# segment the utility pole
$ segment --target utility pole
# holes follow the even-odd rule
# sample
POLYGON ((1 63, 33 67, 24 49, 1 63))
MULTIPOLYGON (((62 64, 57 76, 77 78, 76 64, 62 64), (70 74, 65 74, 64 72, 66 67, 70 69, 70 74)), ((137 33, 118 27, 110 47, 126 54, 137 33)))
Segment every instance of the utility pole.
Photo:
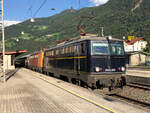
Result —
POLYGON ((101 27, 101 36, 104 37, 104 27, 101 27))
POLYGON ((2 44, 3 48, 2 52, 3 60, 3 80, 4 84, 6 81, 5 68, 5 41, 4 28, 4 13, 3 0, 1 0, 1 17, 2 25, 1 23, 2 37, 2 44))

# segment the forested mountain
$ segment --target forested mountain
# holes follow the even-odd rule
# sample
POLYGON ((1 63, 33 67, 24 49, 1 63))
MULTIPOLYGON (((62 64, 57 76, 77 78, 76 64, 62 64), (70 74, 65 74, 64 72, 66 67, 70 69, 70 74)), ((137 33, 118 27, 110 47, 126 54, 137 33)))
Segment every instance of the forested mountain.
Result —
POLYGON ((136 36, 140 36, 144 37, 148 39, 150 36, 150 0, 109 0, 109 2, 105 4, 100 6, 84 8, 79 10, 69 9, 62 12, 53 16, 45 18, 37 18, 33 23, 28 20, 18 24, 7 27, 6 27, 5 31, 6 43, 6 48, 9 50, 26 49, 31 52, 32 51, 39 50, 44 47, 49 47, 57 41, 73 37, 79 36, 79 31, 76 29, 80 21, 82 23, 81 24, 87 33, 93 33, 98 34, 100 31, 100 27, 104 27, 104 35, 110 35, 117 38, 121 38, 124 36, 132 35, 136 36), (17 40, 15 39, 19 39, 19 41, 17 40))

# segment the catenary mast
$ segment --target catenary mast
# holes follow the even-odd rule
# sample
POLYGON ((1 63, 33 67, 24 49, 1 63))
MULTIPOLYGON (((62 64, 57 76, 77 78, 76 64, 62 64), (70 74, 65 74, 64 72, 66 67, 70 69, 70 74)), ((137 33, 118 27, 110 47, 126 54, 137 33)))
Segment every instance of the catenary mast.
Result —
POLYGON ((1 25, 2 39, 2 54, 3 58, 2 58, 3 60, 2 65, 3 63, 2 67, 3 73, 3 80, 4 84, 6 80, 5 71, 5 41, 4 28, 4 13, 3 0, 0 1, 1 5, 1 25))

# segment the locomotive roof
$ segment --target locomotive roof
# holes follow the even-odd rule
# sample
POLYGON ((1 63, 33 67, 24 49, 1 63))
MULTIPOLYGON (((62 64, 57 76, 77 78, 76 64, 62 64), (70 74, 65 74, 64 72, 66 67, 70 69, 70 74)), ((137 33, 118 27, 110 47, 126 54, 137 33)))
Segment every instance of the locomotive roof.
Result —
POLYGON ((36 51, 30 54, 28 54, 28 57, 39 54, 44 51, 42 50, 38 51, 36 51))
MULTIPOLYGON (((69 41, 67 41, 62 44, 55 45, 45 50, 46 51, 59 47, 62 47, 67 45, 70 44, 76 43, 87 40, 98 40, 96 41, 100 40, 98 41, 103 40, 107 40, 108 37, 104 37, 92 36, 84 36, 80 38, 75 38, 69 41)), ((116 38, 113 38, 109 40, 118 41, 123 41, 121 40, 116 38)))

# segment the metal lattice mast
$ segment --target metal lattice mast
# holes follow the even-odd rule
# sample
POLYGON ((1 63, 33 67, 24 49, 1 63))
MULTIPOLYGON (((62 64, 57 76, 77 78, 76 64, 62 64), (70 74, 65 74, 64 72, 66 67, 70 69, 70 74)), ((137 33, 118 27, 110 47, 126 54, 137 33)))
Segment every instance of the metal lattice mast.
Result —
POLYGON ((3 82, 7 81, 6 80, 5 71, 5 41, 4 28, 4 13, 3 0, 1 0, 0 4, 1 2, 1 26, 2 40, 2 45, 3 51, 2 49, 3 63, 2 69, 3 71, 3 82))

